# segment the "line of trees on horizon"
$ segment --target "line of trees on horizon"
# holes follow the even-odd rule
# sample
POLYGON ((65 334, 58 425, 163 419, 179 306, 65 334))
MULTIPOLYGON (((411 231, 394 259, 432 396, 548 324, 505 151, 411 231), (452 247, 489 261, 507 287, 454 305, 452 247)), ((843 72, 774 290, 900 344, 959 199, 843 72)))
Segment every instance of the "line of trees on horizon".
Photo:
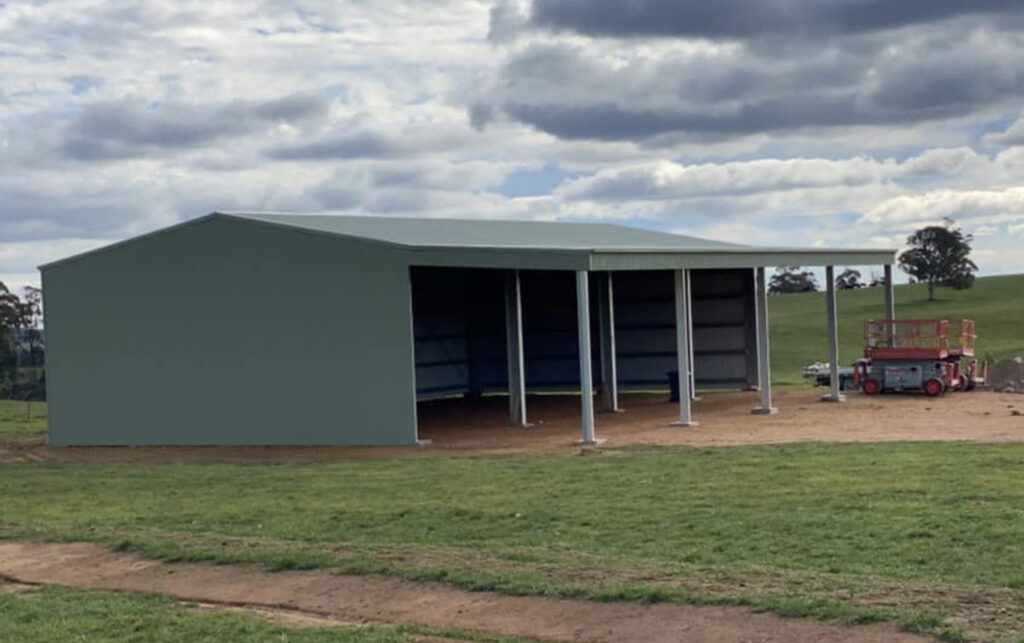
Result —
MULTIPOLYGON (((969 258, 973 237, 954 226, 953 219, 945 219, 942 225, 927 226, 917 230, 907 238, 907 248, 900 253, 897 259, 898 266, 909 275, 911 283, 919 282, 927 285, 929 301, 934 300, 934 291, 937 286, 949 287, 960 290, 970 288, 974 282, 977 265, 969 258)), ((776 270, 767 284, 768 294, 780 294, 818 291, 820 287, 814 273, 799 266, 791 266, 776 270)), ((843 290, 883 285, 885 278, 872 274, 869 284, 863 282, 861 272, 848 267, 835 277, 835 288, 843 290)))

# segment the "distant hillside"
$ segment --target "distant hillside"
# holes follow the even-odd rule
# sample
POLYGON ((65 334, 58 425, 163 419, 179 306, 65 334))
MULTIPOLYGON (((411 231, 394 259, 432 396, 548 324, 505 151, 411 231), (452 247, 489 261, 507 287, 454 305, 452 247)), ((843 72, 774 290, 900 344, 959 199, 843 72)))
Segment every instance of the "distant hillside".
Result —
MULTIPOLYGON (((976 320, 977 355, 999 357, 1024 351, 1024 275, 978 278, 971 290, 957 291, 947 288, 936 288, 936 301, 928 302, 926 287, 920 284, 897 286, 895 290, 897 318, 942 318, 952 320, 967 318, 976 320)), ((801 370, 804 365, 817 361, 826 361, 828 348, 825 327, 825 306, 824 293, 771 295, 768 300, 773 382, 782 385, 802 383, 801 370)), ((837 292, 841 364, 849 364, 862 355, 862 322, 866 319, 883 317, 884 293, 880 287, 837 292)))

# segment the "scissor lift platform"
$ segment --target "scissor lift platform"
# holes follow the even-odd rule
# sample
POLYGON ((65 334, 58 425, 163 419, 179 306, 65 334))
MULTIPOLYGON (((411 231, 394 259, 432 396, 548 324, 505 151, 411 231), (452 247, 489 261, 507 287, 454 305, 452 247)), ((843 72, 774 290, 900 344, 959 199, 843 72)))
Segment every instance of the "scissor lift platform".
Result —
POLYGON ((864 357, 854 365, 854 378, 865 394, 876 394, 885 391, 900 391, 921 390, 930 395, 939 395, 948 390, 968 390, 984 380, 985 363, 980 366, 975 358, 963 363, 964 358, 973 358, 975 334, 973 320, 962 320, 952 326, 948 320, 925 319, 867 320, 864 324, 864 357))

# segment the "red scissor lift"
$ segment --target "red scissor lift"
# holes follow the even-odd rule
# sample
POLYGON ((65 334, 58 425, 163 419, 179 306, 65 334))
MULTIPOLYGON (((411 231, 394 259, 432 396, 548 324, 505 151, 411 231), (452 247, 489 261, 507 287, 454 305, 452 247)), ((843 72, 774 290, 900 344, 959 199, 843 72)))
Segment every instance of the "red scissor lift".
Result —
POLYGON ((864 357, 854 364, 854 382, 867 394, 872 395, 887 391, 903 391, 920 390, 935 397, 949 390, 971 390, 976 384, 984 382, 986 365, 974 359, 974 321, 963 320, 952 326, 948 320, 922 319, 880 320, 869 320, 864 323, 864 357))

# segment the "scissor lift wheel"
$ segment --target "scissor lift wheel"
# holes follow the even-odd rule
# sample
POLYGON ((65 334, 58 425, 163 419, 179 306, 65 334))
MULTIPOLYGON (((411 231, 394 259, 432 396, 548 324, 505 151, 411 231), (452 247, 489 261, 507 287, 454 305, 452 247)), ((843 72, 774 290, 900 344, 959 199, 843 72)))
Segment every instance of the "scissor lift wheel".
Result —
POLYGON ((865 394, 869 395, 873 395, 878 394, 881 390, 881 385, 878 379, 872 378, 867 378, 862 385, 862 390, 865 394))
POLYGON ((924 384, 924 390, 927 395, 932 396, 936 396, 940 395, 944 392, 945 386, 944 382, 937 378, 930 378, 924 384))

